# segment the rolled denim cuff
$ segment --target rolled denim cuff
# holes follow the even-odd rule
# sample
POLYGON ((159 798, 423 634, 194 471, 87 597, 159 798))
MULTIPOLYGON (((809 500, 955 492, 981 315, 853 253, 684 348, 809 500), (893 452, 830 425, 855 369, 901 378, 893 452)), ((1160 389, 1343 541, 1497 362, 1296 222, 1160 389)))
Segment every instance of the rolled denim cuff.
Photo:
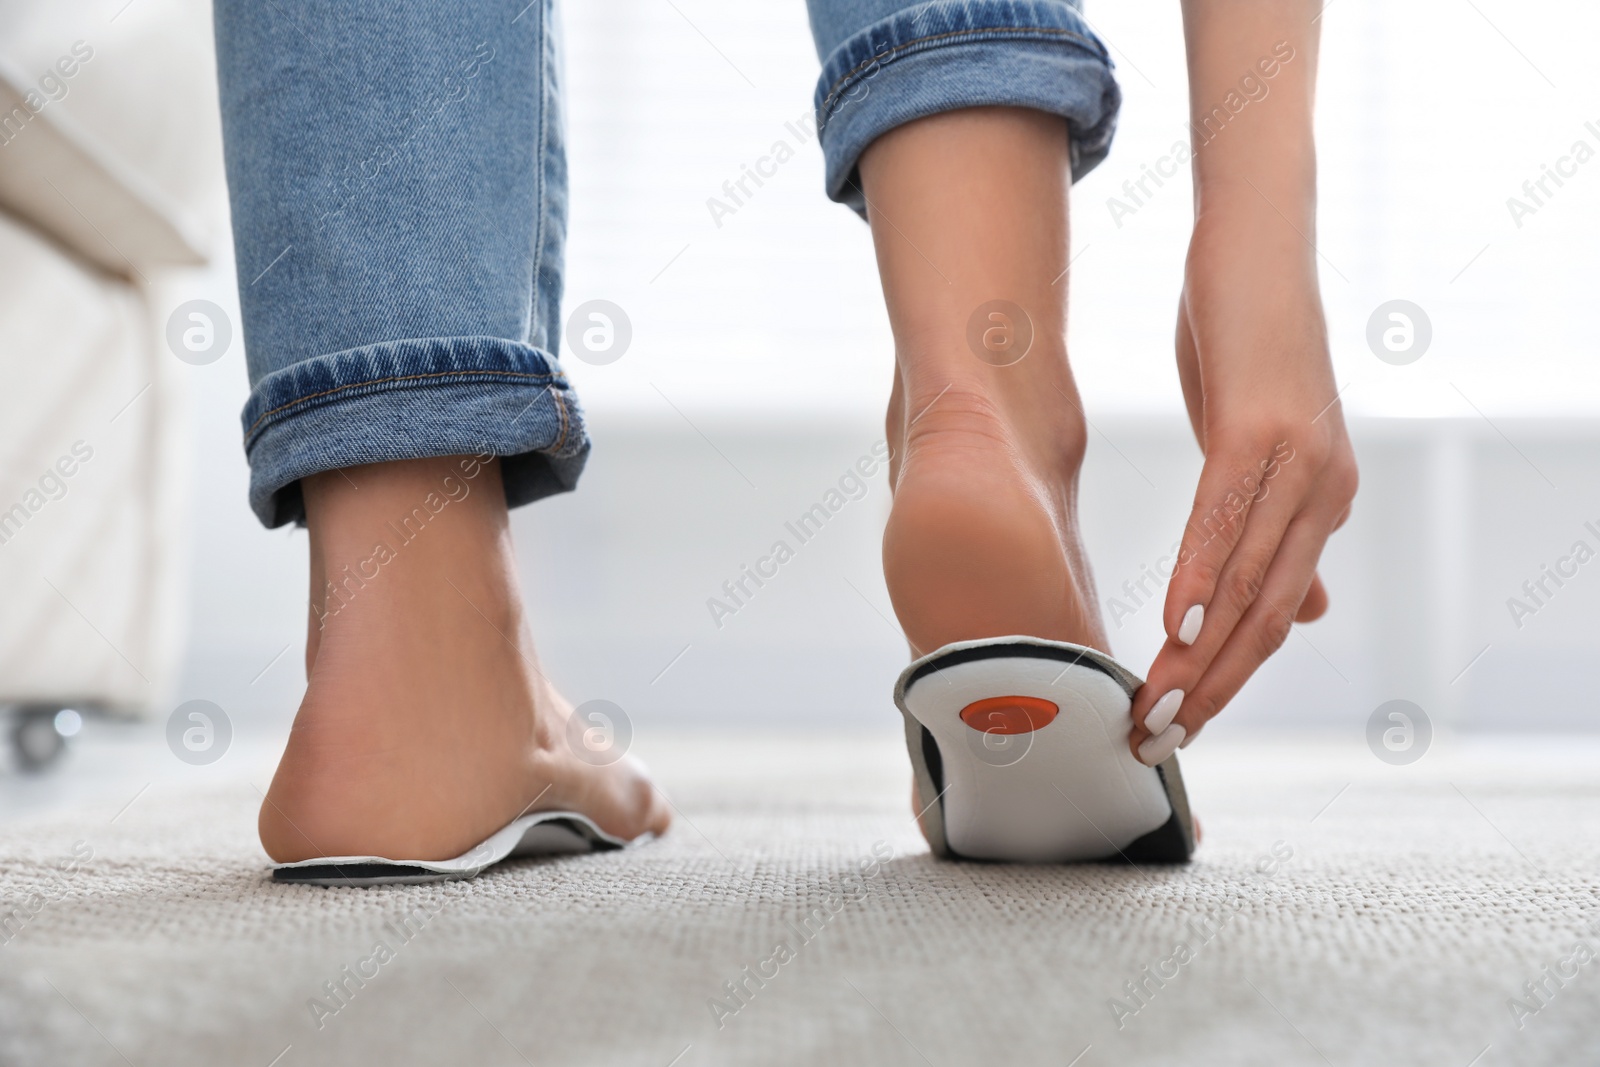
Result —
POLYGON ((574 488, 590 447, 577 399, 554 357, 533 346, 493 337, 456 337, 390 341, 306 359, 265 376, 253 390, 241 417, 252 474, 249 496, 252 510, 269 528, 305 519, 299 479, 317 473, 359 464, 462 454, 500 456, 508 506, 515 506, 574 488))
POLYGON ((825 60, 814 99, 825 161, 827 195, 866 215, 857 169, 860 156, 877 137, 904 123, 941 112, 977 106, 1013 106, 1031 108, 1062 116, 1069 125, 1071 176, 1075 182, 1106 158, 1115 128, 1121 98, 1107 50, 1072 5, 1062 0, 942 0, 907 7, 845 39, 825 60))

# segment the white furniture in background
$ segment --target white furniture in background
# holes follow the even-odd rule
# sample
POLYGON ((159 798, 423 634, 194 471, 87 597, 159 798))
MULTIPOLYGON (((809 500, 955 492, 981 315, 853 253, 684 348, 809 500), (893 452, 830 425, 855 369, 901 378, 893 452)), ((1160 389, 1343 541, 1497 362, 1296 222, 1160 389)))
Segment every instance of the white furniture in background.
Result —
POLYGON ((156 0, 125 12, 32 3, 0 3, 0 707, 17 708, 33 727, 31 756, 49 758, 52 739, 41 727, 62 707, 138 715, 155 713, 170 699, 183 645, 186 432, 181 375, 187 368, 171 354, 164 338, 172 273, 208 260, 193 209, 221 201, 214 98, 207 4, 156 0))

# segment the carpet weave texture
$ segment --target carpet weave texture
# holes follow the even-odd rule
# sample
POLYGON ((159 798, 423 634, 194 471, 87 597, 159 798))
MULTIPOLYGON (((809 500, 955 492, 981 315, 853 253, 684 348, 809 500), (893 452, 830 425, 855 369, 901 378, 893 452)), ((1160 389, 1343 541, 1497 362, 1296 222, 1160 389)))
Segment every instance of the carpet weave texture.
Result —
POLYGON ((1600 957, 1600 893, 1600 747, 1591 741, 1437 743, 1420 763, 1391 768, 1348 740, 1199 745, 1183 754, 1191 797, 1206 834, 1196 862, 1183 868, 1029 867, 933 861, 910 819, 908 763, 893 734, 832 736, 747 735, 658 737, 645 754, 680 814, 668 837, 621 854, 503 864, 471 883, 336 890, 272 884, 253 831, 262 778, 241 771, 162 780, 119 813, 112 803, 0 825, 0 975, 0 1064, 604 1064, 687 1067, 704 1064, 1445 1065, 1600 1064, 1600 957))

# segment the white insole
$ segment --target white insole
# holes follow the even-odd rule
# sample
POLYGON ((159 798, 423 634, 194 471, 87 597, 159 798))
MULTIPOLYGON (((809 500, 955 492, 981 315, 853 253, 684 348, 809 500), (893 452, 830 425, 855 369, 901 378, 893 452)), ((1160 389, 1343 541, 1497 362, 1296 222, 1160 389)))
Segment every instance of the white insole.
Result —
POLYGON ((274 865, 274 877, 279 881, 328 886, 352 885, 412 884, 474 877, 486 867, 510 858, 567 855, 619 848, 632 844, 601 831, 588 817, 574 812, 547 811, 521 816, 463 855, 445 860, 400 860, 369 856, 326 857, 274 865))
POLYGON ((1173 813, 1157 771, 1138 762, 1128 748, 1131 700, 1121 684, 1095 667, 1043 657, 1008 655, 956 663, 920 676, 904 690, 904 708, 933 735, 941 755, 945 838, 950 848, 962 857, 1029 862, 1056 862, 1108 858, 1166 822, 1173 813), (962 720, 961 712, 976 702, 1011 696, 1045 700, 1059 709, 1051 722, 1031 731, 1010 734, 988 733, 962 720))

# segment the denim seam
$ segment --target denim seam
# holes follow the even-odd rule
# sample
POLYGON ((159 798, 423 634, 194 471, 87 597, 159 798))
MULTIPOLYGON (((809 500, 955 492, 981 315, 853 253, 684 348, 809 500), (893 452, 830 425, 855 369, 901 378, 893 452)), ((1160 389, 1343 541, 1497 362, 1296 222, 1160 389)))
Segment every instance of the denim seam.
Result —
MULTIPOLYGON (((388 383, 449 377, 512 378, 531 378, 548 380, 552 384, 565 379, 561 375, 487 370, 461 370, 454 371, 386 377, 348 384, 300 397, 262 413, 246 431, 246 438, 252 436, 263 421, 274 415, 312 400, 353 389, 388 383)), ((566 432, 563 428, 563 441, 566 432)), ((565 427, 565 415, 562 423, 565 427)))
POLYGON ((1072 30, 1048 27, 986 27, 952 31, 915 38, 898 45, 886 52, 874 55, 837 79, 833 84, 821 107, 824 120, 828 117, 833 102, 839 94, 840 87, 871 65, 915 46, 956 37, 969 37, 992 34, 1003 34, 1051 36, 1070 38, 1082 43, 1098 56, 1099 52, 1094 48, 1091 40, 1072 30))
POLYGON ((546 391, 551 395, 561 422, 560 433, 556 442, 551 446, 550 451, 556 454, 560 454, 566 442, 570 424, 566 404, 565 397, 547 386, 546 391))
POLYGON ((548 176, 546 168, 548 114, 553 102, 549 90, 549 51, 547 45, 550 35, 548 20, 549 11, 544 0, 536 0, 539 4, 539 21, 540 53, 537 61, 540 98, 537 152, 534 169, 536 176, 537 198, 533 239, 530 305, 528 327, 530 333, 541 312, 540 299, 540 282, 544 245, 544 233, 548 208, 546 183, 548 176))

